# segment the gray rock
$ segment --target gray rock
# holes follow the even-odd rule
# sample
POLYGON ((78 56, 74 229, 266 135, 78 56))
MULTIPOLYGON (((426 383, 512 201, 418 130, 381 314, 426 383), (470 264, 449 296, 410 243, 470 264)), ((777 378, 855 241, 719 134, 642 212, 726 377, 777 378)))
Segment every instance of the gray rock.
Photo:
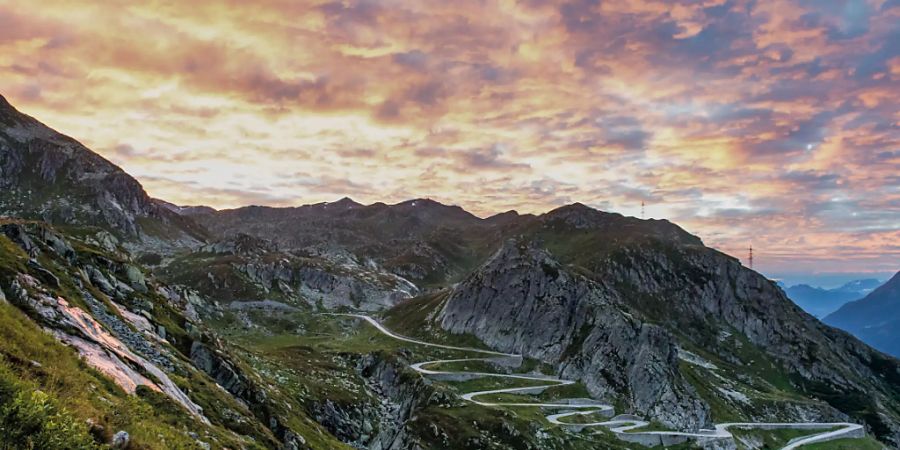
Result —
POLYGON ((105 250, 113 253, 117 252, 117 248, 119 244, 118 240, 113 234, 106 231, 100 231, 94 235, 94 239, 91 243, 105 250))
POLYGON ((125 275, 131 287, 140 292, 144 292, 144 293, 148 291, 144 274, 142 273, 140 269, 135 266, 129 264, 124 266, 125 275))
POLYGON ((284 435, 283 441, 282 450, 302 450, 307 448, 306 441, 304 437, 291 431, 287 431, 284 435))
POLYGON ((128 447, 130 440, 130 435, 125 431, 118 431, 113 437, 111 442, 111 446, 113 449, 122 450, 128 447))
POLYGON ((241 398, 246 397, 250 388, 250 383, 248 379, 242 375, 238 369, 234 366, 225 358, 210 348, 199 341, 193 341, 191 348, 190 357, 195 366, 212 377, 217 383, 234 396, 241 398))
POLYGON ((12 223, 0 226, 0 231, 32 257, 35 257, 39 251, 38 247, 29 236, 23 225, 12 223))
POLYGON ((241 269, 247 277, 265 289, 273 289, 285 286, 300 293, 314 304, 320 302, 325 308, 332 309, 343 306, 372 311, 388 308, 413 295, 417 292, 416 288, 398 283, 387 283, 380 281, 385 276, 376 272, 369 272, 364 269, 297 263, 283 259, 275 262, 253 262, 242 265, 241 269))
POLYGON ((105 294, 115 297, 116 291, 112 284, 102 272, 94 266, 89 265, 84 268, 91 283, 105 294))
POLYGON ((545 251, 510 240, 487 264, 453 290, 438 318, 442 327, 452 333, 472 333, 492 348, 517 353, 557 365, 561 377, 581 380, 592 394, 599 398, 614 398, 624 391, 631 394, 626 400, 636 410, 669 426, 684 429, 695 429, 710 425, 709 409, 678 371, 677 340, 663 328, 640 321, 624 313, 618 293, 604 286, 568 272, 545 251))
POLYGON ((36 259, 31 259, 28 261, 28 265, 41 281, 55 288, 60 288, 60 281, 58 277, 48 270, 43 267, 36 259))
POLYGON ((41 240, 56 253, 70 262, 75 260, 75 251, 67 241, 60 235, 52 231, 47 227, 41 227, 39 236, 41 240))

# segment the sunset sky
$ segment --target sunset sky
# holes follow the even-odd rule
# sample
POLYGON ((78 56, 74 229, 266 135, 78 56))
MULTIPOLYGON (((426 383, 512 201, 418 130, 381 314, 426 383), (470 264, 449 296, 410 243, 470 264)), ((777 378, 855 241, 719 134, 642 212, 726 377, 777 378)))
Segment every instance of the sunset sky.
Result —
POLYGON ((709 244, 741 258, 752 241, 759 269, 768 274, 831 272, 896 272, 900 261, 900 0, 622 1, 455 0, 451 1, 122 1, 0 0, 0 92, 21 110, 74 137, 137 177, 152 195, 180 204, 205 204, 220 208, 254 204, 283 206, 335 200, 346 195, 364 203, 428 197, 486 216, 501 211, 542 212, 575 201, 639 217, 641 200, 647 203, 647 216, 674 220, 709 244))

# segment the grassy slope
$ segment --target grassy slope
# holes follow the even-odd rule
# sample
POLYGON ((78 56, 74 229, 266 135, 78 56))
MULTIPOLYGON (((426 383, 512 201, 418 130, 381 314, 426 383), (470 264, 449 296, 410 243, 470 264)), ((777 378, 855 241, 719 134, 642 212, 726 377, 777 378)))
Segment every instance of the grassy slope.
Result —
MULTIPOLYGON (((101 442, 107 440, 114 431, 125 430, 132 435, 134 448, 191 448, 196 445, 186 430, 195 431, 215 448, 275 448, 279 443, 265 425, 256 420, 250 410, 227 393, 205 374, 193 368, 188 358, 192 340, 185 329, 185 319, 172 305, 151 290, 147 293, 136 292, 122 303, 151 306, 155 320, 166 327, 169 340, 175 344, 170 349, 180 368, 169 377, 198 404, 213 424, 208 427, 199 424, 180 407, 165 397, 148 390, 139 390, 137 396, 129 396, 111 381, 82 362, 77 353, 43 332, 27 315, 13 305, 3 304, 0 319, 0 365, 25 383, 23 389, 38 389, 48 394, 52 403, 65 409, 82 424, 88 420, 103 427, 106 435, 97 437, 101 442)), ((38 258, 42 265, 59 277, 60 287, 50 290, 87 310, 74 279, 76 275, 64 261, 56 259, 51 251, 45 249, 38 258)), ((316 448, 346 448, 302 413, 281 410, 282 417, 288 417, 288 426, 302 435, 316 448)), ((28 273, 27 256, 5 236, 0 236, 0 286, 7 288, 16 273, 28 273)), ((119 265, 114 256, 70 240, 77 253, 75 258, 78 263, 97 263, 91 258, 101 258, 119 265)), ((91 294, 115 313, 105 295, 82 281, 91 294)), ((280 392, 273 387, 270 393, 276 398, 280 392)))
POLYGON ((131 434, 136 448, 159 449, 179 447, 196 448, 195 440, 186 434, 185 429, 196 429, 203 439, 213 440, 224 446, 236 447, 242 445, 252 448, 262 448, 221 428, 199 426, 192 416, 166 398, 147 390, 139 390, 138 396, 129 396, 110 380, 84 363, 75 351, 61 344, 44 332, 17 308, 3 303, 0 307, 0 372, 16 379, 17 389, 26 392, 41 391, 82 424, 89 420, 103 427, 102 438, 107 439, 118 430, 126 430, 131 434))

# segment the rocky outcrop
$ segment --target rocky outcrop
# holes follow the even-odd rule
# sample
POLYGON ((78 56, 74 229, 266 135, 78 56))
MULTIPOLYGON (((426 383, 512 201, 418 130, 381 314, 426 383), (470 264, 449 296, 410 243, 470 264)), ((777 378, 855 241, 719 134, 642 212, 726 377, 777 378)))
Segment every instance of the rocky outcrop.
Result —
POLYGON ((603 398, 627 393, 626 401, 638 412, 651 416, 670 426, 695 429, 710 423, 708 408, 678 372, 677 342, 665 329, 639 320, 624 312, 618 294, 604 286, 568 272, 546 252, 526 243, 511 240, 483 267, 453 290, 438 318, 442 327, 453 333, 471 333, 493 348, 534 358, 555 364, 563 377, 582 380, 593 395, 603 398))
MULTIPOLYGON (((204 424, 209 424, 201 408, 190 399, 169 377, 158 365, 140 355, 114 334, 109 332, 93 317, 80 308, 72 305, 62 297, 53 297, 38 280, 26 274, 21 274, 13 281, 14 303, 34 312, 59 340, 77 349, 87 363, 108 376, 128 392, 133 394, 138 386, 145 386, 163 393, 182 406, 204 424)), ((167 362, 160 353, 156 353, 158 357, 167 362)), ((138 341, 146 345, 145 340, 138 341)), ((146 351, 152 347, 143 347, 146 351)))
POLYGON ((306 441, 303 436, 285 424, 289 421, 279 413, 266 391, 261 387, 259 382, 254 380, 231 361, 227 355, 216 342, 208 343, 197 340, 191 344, 190 358, 194 365, 214 379, 216 383, 236 398, 242 401, 259 420, 266 425, 281 442, 283 450, 296 450, 307 449, 306 441))
POLYGON ((194 341, 191 346, 190 354, 190 358, 194 366, 206 373, 220 386, 236 397, 256 401, 261 401, 265 399, 265 395, 261 395, 256 398, 250 395, 251 387, 250 381, 230 362, 224 357, 211 349, 206 345, 199 341, 194 341))
POLYGON ((342 306, 371 311, 386 309, 405 299, 410 298, 418 292, 415 286, 399 277, 371 270, 358 266, 336 266, 326 262, 298 261, 282 259, 274 262, 257 261, 240 265, 240 269, 251 280, 267 289, 278 289, 299 293, 313 305, 320 304, 328 309, 334 309, 342 306))
POLYGON ((451 405, 454 400, 450 395, 434 389, 427 381, 411 372, 407 363, 385 353, 372 353, 360 357, 355 364, 357 373, 363 382, 369 399, 351 404, 340 404, 327 400, 311 405, 315 419, 341 440, 357 448, 372 450, 402 450, 424 448, 416 435, 424 430, 413 429, 410 422, 421 410, 429 405, 451 405))
POLYGON ((623 248, 598 269, 598 276, 628 295, 622 295, 630 307, 644 315, 653 317, 669 330, 677 330, 695 346, 717 353, 722 360, 741 361, 740 342, 722 341, 722 337, 736 332, 779 364, 784 373, 789 374, 797 389, 827 402, 839 410, 867 423, 883 439, 900 445, 900 426, 897 419, 900 408, 896 400, 900 394, 900 361, 879 353, 847 334, 824 325, 791 302, 776 284, 757 273, 745 268, 735 259, 705 247, 637 245, 623 248))

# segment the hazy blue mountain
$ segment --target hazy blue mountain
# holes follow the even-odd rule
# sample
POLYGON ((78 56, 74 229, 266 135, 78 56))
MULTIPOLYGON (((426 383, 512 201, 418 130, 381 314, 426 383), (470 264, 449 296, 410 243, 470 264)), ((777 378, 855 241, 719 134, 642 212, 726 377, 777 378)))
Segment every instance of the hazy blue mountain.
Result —
POLYGON ((850 332, 877 349, 896 356, 900 355, 900 271, 887 282, 873 291, 863 299, 848 303, 835 312, 825 317, 824 321, 828 324, 838 327, 850 332))
POLYGON ((806 311, 815 316, 821 318, 835 311, 848 302, 860 299, 882 284, 881 280, 873 279, 862 279, 848 282, 837 288, 828 289, 802 284, 786 287, 782 286, 789 298, 806 311))

